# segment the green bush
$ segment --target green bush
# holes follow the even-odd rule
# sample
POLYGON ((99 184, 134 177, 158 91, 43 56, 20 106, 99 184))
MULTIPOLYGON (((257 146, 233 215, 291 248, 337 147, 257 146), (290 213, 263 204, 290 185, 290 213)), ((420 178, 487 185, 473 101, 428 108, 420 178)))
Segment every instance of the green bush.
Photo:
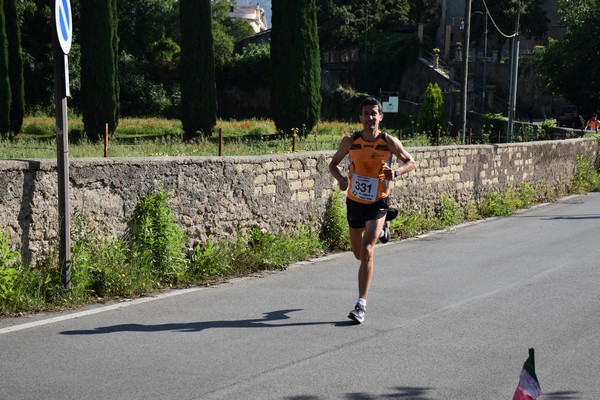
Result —
POLYGON ((519 133, 515 136, 514 141, 520 141, 524 142, 533 141, 537 140, 538 136, 538 129, 536 125, 528 124, 523 124, 520 128, 519 133))
POLYGON ((426 89, 424 102, 419 112, 417 120, 417 130, 428 134, 431 144, 436 144, 437 132, 439 128, 442 132, 445 128, 445 125, 443 109, 443 100, 441 90, 437 83, 429 83, 426 89))
POLYGON ((429 146, 430 144, 430 140, 428 136, 426 134, 422 133, 423 134, 417 134, 412 137, 408 139, 403 140, 403 144, 406 146, 411 147, 422 147, 429 146))
POLYGON ((461 223, 464 219, 464 213, 460 206, 457 205, 454 200, 444 195, 441 199, 440 207, 438 213, 438 218, 443 226, 448 226, 455 225, 461 223))
POLYGON ((14 260, 18 256, 19 252, 11 249, 11 239, 9 231, 0 230, 0 268, 8 267, 14 260))
POLYGON ((484 137, 485 137, 484 142, 487 143, 494 143, 501 142, 506 139, 504 134, 507 119, 500 114, 487 113, 482 115, 482 121, 485 128, 484 137))
MULTIPOLYGON (((425 217, 423 214, 413 211, 400 210, 399 214, 392 222, 391 220, 390 228, 394 235, 402 239, 416 236, 424 232, 433 227, 433 222, 425 217)), ((437 227, 437 222, 434 226, 437 227)))
POLYGON ((132 267, 142 272, 142 276, 147 276, 151 282, 156 277, 158 284, 173 284, 178 282, 186 267, 186 260, 185 245, 187 238, 182 228, 178 225, 168 205, 169 195, 164 192, 160 191, 157 193, 143 198, 138 204, 129 222, 126 238, 130 247, 132 267))
POLYGON ((76 210, 72 218, 72 235, 73 239, 72 252, 72 283, 74 300, 78 298, 82 301, 91 297, 112 297, 143 293, 138 275, 136 270, 131 268, 130 262, 127 258, 128 251, 126 243, 119 238, 108 235, 105 228, 97 224, 88 216, 76 210))
POLYGON ((230 61, 217 70, 218 84, 224 87, 230 86, 251 87, 267 87, 270 83, 268 74, 263 73, 270 68, 270 42, 256 44, 251 43, 243 49, 241 54, 234 54, 230 61))
POLYGON ((576 159, 577 161, 577 165, 571 182, 572 186, 572 190, 576 193, 584 193, 594 191, 600 191, 600 174, 595 166, 593 166, 579 154, 576 159))
POLYGON ((251 271, 257 271, 271 269, 280 269, 288 265, 294 261, 306 259, 310 254, 315 254, 315 250, 320 248, 318 237, 308 230, 302 229, 297 233, 276 235, 268 231, 263 231, 257 228, 253 228, 250 233, 248 240, 248 249, 238 260, 251 271))
POLYGON ((236 256, 243 254, 245 247, 239 239, 239 234, 235 241, 217 241, 210 239, 205 243, 201 243, 196 246, 192 255, 188 270, 187 279, 191 281, 202 282, 208 282, 234 274, 235 268, 236 256))
POLYGON ((274 234, 254 227, 249 233, 238 233, 234 240, 210 240, 206 243, 197 245, 192 256, 187 275, 187 279, 192 282, 211 282, 225 277, 266 270, 281 269, 296 261, 305 260, 309 257, 320 253, 322 246, 316 234, 310 230, 302 228, 293 233, 274 234))
POLYGON ((330 120, 336 120, 350 122, 358 121, 359 107, 363 99, 369 96, 367 93, 359 92, 350 87, 346 87, 339 85, 330 93, 323 93, 323 101, 324 117, 330 120))
POLYGON ((345 195, 337 188, 332 191, 327 203, 323 223, 319 237, 326 249, 333 250, 346 250, 350 249, 350 243, 346 212, 344 201, 345 195))
POLYGON ((552 129, 556 127, 557 125, 557 120, 552 118, 550 119, 546 119, 542 122, 541 126, 542 132, 542 137, 543 139, 547 140, 551 138, 552 129))
POLYGON ((503 216, 508 216, 513 214, 516 210, 529 207, 535 202, 545 197, 545 193, 546 187, 542 183, 537 191, 528 183, 522 183, 520 187, 516 189, 509 185, 505 190, 494 190, 486 193, 483 198, 479 203, 479 213, 482 217, 503 216))

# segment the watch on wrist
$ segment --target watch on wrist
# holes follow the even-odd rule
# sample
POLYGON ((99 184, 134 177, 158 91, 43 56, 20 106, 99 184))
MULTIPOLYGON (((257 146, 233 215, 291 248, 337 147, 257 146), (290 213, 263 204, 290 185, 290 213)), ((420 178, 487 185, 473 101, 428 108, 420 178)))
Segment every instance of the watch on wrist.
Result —
POLYGON ((398 178, 396 177, 400 176, 400 173, 396 170, 394 170, 394 178, 398 178))

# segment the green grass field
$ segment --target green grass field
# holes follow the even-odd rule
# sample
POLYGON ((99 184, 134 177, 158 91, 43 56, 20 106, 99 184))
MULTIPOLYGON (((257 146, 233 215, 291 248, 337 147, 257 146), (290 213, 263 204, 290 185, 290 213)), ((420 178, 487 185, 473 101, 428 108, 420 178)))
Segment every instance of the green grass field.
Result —
MULTIPOLYGON (((321 121, 307 137, 285 137, 278 133, 272 120, 252 119, 240 121, 231 121, 219 120, 210 137, 202 137, 186 143, 182 141, 183 129, 180 121, 154 118, 123 118, 119 122, 116 132, 108 138, 108 157, 165 156, 218 156, 220 148, 222 156, 259 155, 311 151, 336 150, 343 136, 362 128, 359 123, 352 123, 329 121, 321 121), (223 140, 220 145, 220 134, 223 140)), ((0 159, 35 159, 56 157, 56 135, 55 120, 50 117, 26 117, 21 132, 12 140, 0 141, 0 159)), ((104 142, 90 143, 85 137, 76 142, 70 136, 69 157, 104 157, 104 142)), ((418 136, 402 140, 406 146, 425 146, 428 139, 418 136)), ((71 118, 68 122, 69 131, 80 131, 84 128, 80 118, 71 118)), ((396 131, 388 130, 389 134, 398 135, 396 131)))

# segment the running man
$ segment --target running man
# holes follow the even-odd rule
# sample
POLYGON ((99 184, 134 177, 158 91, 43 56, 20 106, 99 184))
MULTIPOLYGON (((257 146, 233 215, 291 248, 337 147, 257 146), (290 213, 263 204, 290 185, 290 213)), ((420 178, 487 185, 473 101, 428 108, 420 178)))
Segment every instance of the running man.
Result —
POLYGON ((373 277, 374 261, 374 247, 379 237, 383 243, 389 240, 389 221, 397 215, 398 211, 389 207, 390 181, 415 169, 416 164, 413 158, 405 149, 399 140, 379 130, 379 125, 383 117, 381 105, 377 99, 368 96, 361 104, 359 116, 363 129, 343 138, 329 165, 329 171, 338 182, 340 190, 344 191, 348 190, 346 199, 350 238, 353 253, 360 262, 358 273, 358 301, 348 317, 360 325, 364 320, 369 288, 373 277), (339 165, 348 154, 352 160, 348 177, 342 174, 339 165), (391 168, 392 154, 403 163, 396 171, 391 168))

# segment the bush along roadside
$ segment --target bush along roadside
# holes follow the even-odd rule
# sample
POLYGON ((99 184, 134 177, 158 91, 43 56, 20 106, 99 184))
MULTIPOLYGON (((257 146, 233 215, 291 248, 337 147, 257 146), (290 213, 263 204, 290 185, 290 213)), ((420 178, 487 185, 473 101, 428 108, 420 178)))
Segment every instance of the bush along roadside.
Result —
MULTIPOLYGON (((111 235, 107 228, 84 213, 77 211, 72 216, 72 291, 67 294, 62 290, 57 251, 53 251, 34 267, 22 264, 20 252, 12 247, 9 233, 0 230, 0 315, 5 315, 75 307, 87 303, 140 295, 167 288, 214 284, 230 277, 248 275, 259 271, 283 269, 295 262, 321 255, 328 251, 344 251, 350 249, 343 193, 336 189, 332 191, 319 232, 301 226, 293 232, 274 233, 256 228, 240 233, 226 240, 210 238, 204 243, 198 243, 191 249, 186 248, 187 237, 172 214, 168 204, 170 197, 167 193, 160 191, 141 200, 130 219, 126 234, 122 238, 111 235)), ((402 210, 391 224, 394 239, 402 239, 465 222, 495 216, 508 216, 520 209, 566 194, 553 192, 543 181, 534 187, 527 183, 486 193, 474 204, 460 205, 458 200, 442 195, 432 217, 421 212, 402 210)), ((576 170, 569 189, 569 193, 584 193, 588 191, 600 191, 600 175, 597 168, 578 156, 576 170)))
POLYGON ((293 263, 323 254, 323 248, 317 232, 302 226, 294 231, 277 234, 256 228, 224 240, 209 239, 206 243, 197 243, 192 250, 186 248, 187 237, 172 214, 168 204, 170 197, 167 193, 161 191, 142 199, 129 220, 128 229, 123 237, 115 237, 103 226, 88 215, 78 211, 73 214, 71 231, 72 241, 71 273, 72 289, 68 294, 62 290, 58 258, 55 249, 34 267, 22 264, 17 250, 11 249, 9 234, 0 230, 0 315, 5 315, 76 307, 83 304, 124 297, 132 297, 167 288, 214 284, 225 278, 245 275, 259 271, 282 269, 293 263))
POLYGON ((397 218, 393 220, 390 227, 395 237, 402 239, 416 236, 432 230, 441 229, 464 222, 471 221, 493 217, 510 216, 520 209, 525 209, 536 203, 545 202, 570 193, 580 194, 600 191, 600 153, 594 166, 580 156, 577 157, 577 166, 566 192, 558 192, 550 187, 544 182, 538 182, 535 187, 528 183, 523 183, 517 187, 510 185, 502 189, 487 192, 474 204, 459 205, 456 200, 447 196, 442 196, 432 218, 421 213, 409 210, 401 210, 397 218))

